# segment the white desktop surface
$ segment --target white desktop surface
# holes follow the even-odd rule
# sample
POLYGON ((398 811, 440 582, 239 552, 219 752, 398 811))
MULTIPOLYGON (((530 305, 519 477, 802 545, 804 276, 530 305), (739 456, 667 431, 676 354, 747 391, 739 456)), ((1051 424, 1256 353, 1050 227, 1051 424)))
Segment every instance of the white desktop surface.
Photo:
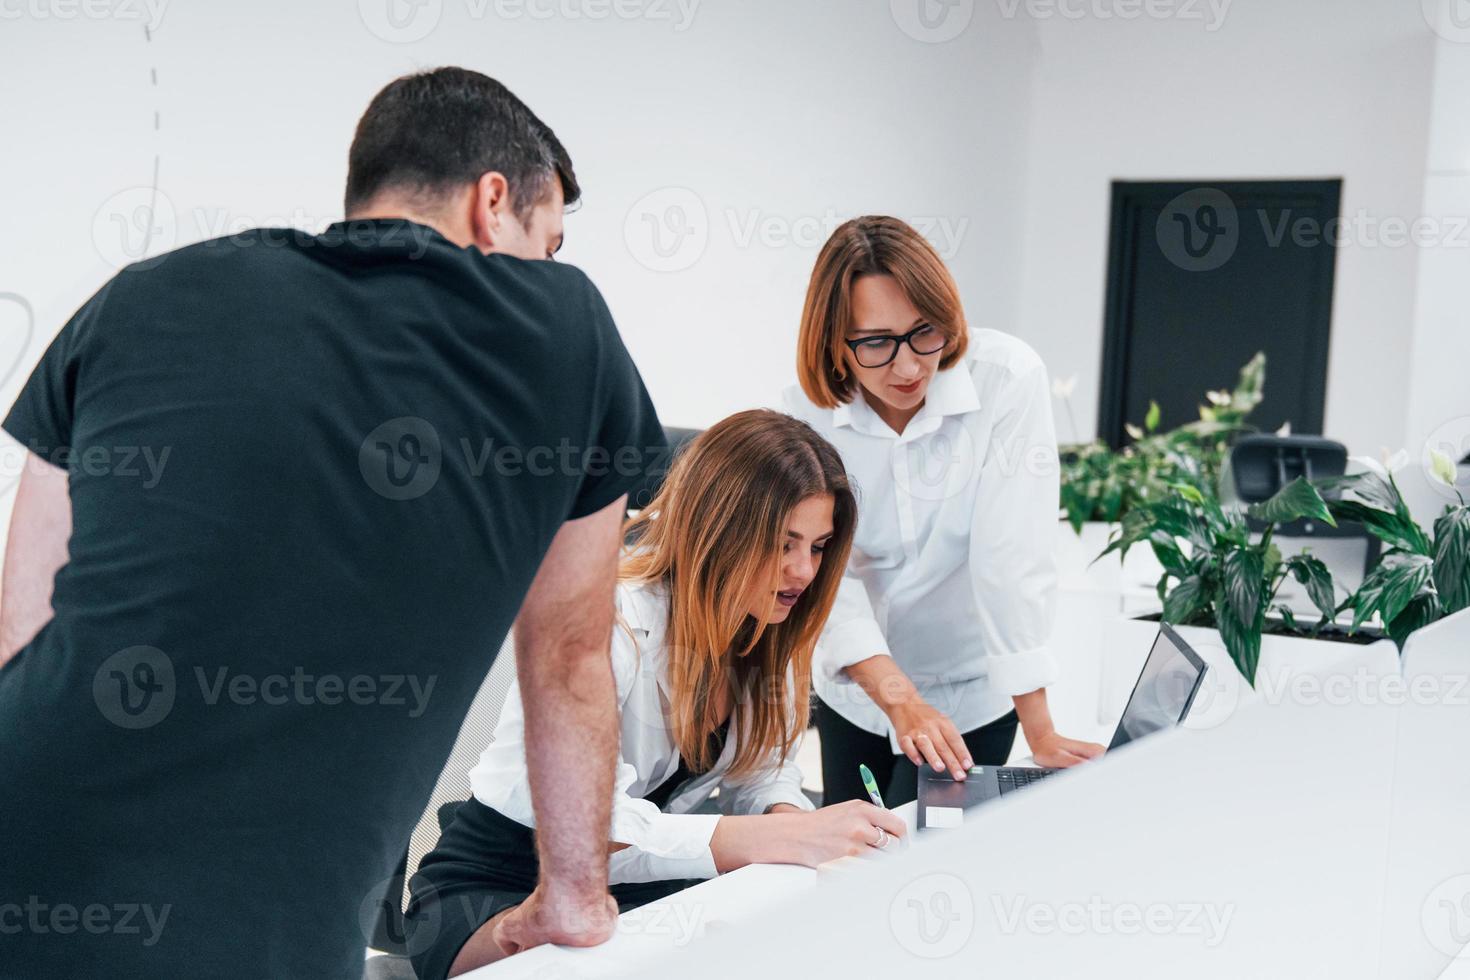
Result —
MULTIPOLYGON (((672 897, 660 935, 648 917, 596 950, 537 949, 471 975, 478 978, 645 976, 652 970, 704 977, 859 976, 1119 976, 1400 978, 1436 975, 1452 958, 1431 949, 1424 935, 1385 928, 1384 901, 1394 824, 1393 779, 1399 717, 1385 705, 1245 704, 1214 729, 1165 732, 1019 794, 967 813, 964 827, 927 834, 904 852, 832 875, 772 865, 747 868, 672 897)), ((1414 871, 1420 881, 1396 881, 1394 891, 1429 902, 1437 883, 1456 872, 1470 872, 1470 846, 1464 833, 1444 842, 1444 871, 1414 871)), ((1460 742, 1417 749, 1459 765, 1460 742)), ((1468 801, 1445 799, 1434 804, 1464 807, 1468 801)))

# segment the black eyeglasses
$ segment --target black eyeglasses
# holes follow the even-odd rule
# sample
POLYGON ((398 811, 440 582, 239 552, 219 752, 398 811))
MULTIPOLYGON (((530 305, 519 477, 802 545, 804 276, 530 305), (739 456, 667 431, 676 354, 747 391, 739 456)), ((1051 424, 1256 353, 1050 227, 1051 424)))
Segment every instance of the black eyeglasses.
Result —
POLYGON ((929 324, 921 324, 902 336, 876 336, 843 341, 852 351, 859 365, 869 368, 883 367, 896 358, 901 345, 906 343, 916 355, 927 356, 940 352, 947 344, 948 338, 940 330, 929 324))

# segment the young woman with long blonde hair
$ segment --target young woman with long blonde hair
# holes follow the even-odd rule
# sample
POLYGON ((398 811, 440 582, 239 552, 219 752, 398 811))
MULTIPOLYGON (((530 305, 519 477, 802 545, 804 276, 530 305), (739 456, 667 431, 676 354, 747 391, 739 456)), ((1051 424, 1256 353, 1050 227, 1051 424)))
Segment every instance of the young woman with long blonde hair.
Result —
MULTIPOLYGON (((707 878, 756 862, 809 865, 883 846, 905 831, 901 818, 863 801, 814 811, 791 755, 806 726, 814 645, 835 599, 855 529, 856 505, 837 451, 805 424, 777 412, 758 410, 735 414, 698 436, 676 460, 660 492, 629 528, 635 541, 621 565, 612 655, 620 712, 621 749, 609 842, 611 895, 625 911, 707 878), (717 791, 720 813, 694 813, 717 791)), ((518 951, 512 910, 533 891, 537 878, 531 799, 525 763, 523 720, 517 691, 513 687, 491 743, 470 775, 473 792, 413 879, 411 919, 435 924, 424 942, 409 942, 420 980, 453 976, 518 951)))

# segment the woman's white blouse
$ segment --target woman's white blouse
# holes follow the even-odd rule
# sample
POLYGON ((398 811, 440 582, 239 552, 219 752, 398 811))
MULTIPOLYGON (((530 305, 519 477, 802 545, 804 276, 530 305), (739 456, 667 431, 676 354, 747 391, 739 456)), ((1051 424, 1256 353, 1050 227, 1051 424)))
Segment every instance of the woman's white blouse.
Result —
MULTIPOLYGON (((610 883, 714 877, 717 873, 709 844, 720 815, 690 813, 718 790, 722 814, 759 814, 778 802, 809 810, 814 807, 801 790, 802 774, 790 756, 783 765, 773 754, 769 766, 738 782, 726 777, 741 737, 738 709, 732 713, 724 749, 714 767, 677 787, 665 813, 641 796, 661 785, 678 768, 680 760, 667 719, 669 701, 665 639, 668 598, 655 587, 621 584, 616 595, 619 616, 628 629, 615 625, 610 649, 620 711, 620 759, 617 767, 609 841, 631 845, 610 856, 610 883)), ((469 774, 473 795, 482 803, 529 827, 535 826, 525 759, 523 705, 518 684, 512 684, 492 741, 469 774)))
POLYGON ((1053 553, 1059 510, 1059 470, 1047 372, 1034 350, 1018 339, 991 329, 972 330, 965 360, 935 375, 923 406, 901 434, 894 433, 860 395, 833 410, 815 407, 796 386, 786 392, 786 411, 812 425, 839 450, 858 495, 859 520, 850 561, 814 661, 814 687, 824 703, 867 732, 889 735, 895 754, 899 751, 887 717, 842 669, 877 654, 890 654, 928 701, 966 732, 999 718, 1013 708, 1010 698, 1048 685, 1058 673, 1048 646, 1057 587, 1053 553))

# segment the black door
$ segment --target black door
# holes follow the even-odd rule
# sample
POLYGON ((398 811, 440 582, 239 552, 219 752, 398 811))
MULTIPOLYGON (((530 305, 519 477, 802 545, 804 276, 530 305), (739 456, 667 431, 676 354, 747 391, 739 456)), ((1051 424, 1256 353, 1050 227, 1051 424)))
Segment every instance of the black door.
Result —
POLYGON ((1259 349, 1267 353, 1265 398, 1252 417, 1253 425, 1270 432, 1289 420, 1295 433, 1322 432, 1336 243, 1339 235, 1340 179, 1323 180, 1113 182, 1099 436, 1115 447, 1125 444, 1124 423, 1141 423, 1151 399, 1159 403, 1165 428, 1193 420, 1205 390, 1233 387, 1238 369, 1259 349))

